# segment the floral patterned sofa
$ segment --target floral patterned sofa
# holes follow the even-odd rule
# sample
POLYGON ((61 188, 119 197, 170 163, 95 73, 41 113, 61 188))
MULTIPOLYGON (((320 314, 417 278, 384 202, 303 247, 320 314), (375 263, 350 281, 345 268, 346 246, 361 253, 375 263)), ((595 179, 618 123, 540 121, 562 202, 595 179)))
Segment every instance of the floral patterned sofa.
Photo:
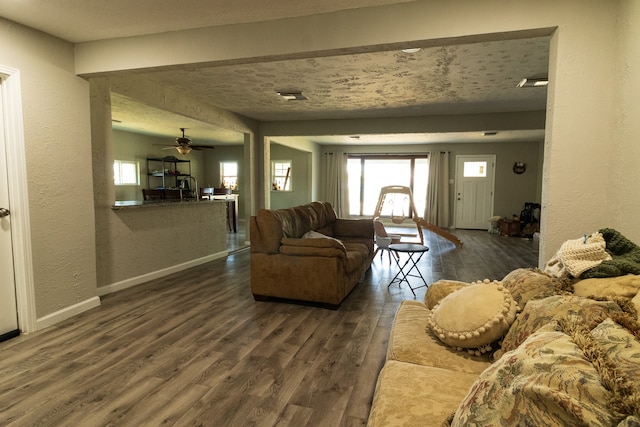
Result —
POLYGON ((640 326, 636 318, 640 303, 640 275, 579 280, 555 277, 537 269, 517 269, 499 281, 484 281, 470 284, 452 281, 439 281, 429 286, 424 302, 404 300, 397 311, 389 340, 386 360, 378 379, 367 426, 514 426, 518 425, 553 426, 640 426, 640 326))

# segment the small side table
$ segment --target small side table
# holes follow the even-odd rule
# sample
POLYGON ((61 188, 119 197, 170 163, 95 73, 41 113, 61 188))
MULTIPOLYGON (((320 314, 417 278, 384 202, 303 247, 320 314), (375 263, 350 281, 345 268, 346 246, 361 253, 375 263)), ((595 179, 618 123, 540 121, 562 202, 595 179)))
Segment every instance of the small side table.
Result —
POLYGON ((401 283, 405 281, 415 296, 414 290, 423 287, 427 287, 426 281, 418 269, 417 264, 425 253, 430 249, 422 244, 406 243, 400 243, 398 244, 391 244, 388 248, 390 252, 407 253, 409 258, 401 266, 399 257, 394 257, 399 270, 398 272, 388 285, 388 289, 393 283, 403 284, 401 283), (412 287, 407 277, 416 277, 421 279, 424 284, 416 287, 412 287), (414 270, 419 274, 417 275, 409 274, 414 270), (408 265, 409 269, 405 269, 408 265))

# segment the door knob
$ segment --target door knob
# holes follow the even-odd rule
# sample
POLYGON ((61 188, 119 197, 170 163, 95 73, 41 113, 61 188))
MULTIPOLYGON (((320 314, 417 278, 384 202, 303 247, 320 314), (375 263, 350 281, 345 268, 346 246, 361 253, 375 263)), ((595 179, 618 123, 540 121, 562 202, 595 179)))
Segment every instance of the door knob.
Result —
POLYGON ((9 215, 10 213, 10 211, 8 209, 4 208, 0 208, 0 217, 5 217, 9 215))

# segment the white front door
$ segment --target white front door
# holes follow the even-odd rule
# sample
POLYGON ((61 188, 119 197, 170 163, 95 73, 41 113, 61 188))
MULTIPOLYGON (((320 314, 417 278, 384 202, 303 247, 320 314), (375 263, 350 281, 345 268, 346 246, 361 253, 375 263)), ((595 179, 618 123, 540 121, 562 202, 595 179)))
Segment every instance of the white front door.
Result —
POLYGON ((479 155, 477 156, 456 156, 456 163, 455 207, 456 217, 456 228, 473 229, 489 229, 489 220, 493 214, 493 200, 495 165, 495 155, 479 155))
MULTIPOLYGON (((16 291, 14 273, 13 252, 9 194, 7 168, 7 161, 5 145, 5 136, 3 119, 2 102, 0 101, 0 340, 12 337, 18 334, 16 291)), ((0 78, 0 100, 2 99, 2 81, 0 78)))

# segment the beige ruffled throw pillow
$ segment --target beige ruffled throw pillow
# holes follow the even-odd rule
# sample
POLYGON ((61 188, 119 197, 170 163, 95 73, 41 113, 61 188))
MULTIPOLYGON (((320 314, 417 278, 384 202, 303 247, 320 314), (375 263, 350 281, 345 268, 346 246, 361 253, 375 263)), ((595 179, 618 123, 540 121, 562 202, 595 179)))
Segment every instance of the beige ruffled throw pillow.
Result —
POLYGON ((585 271, 600 264, 603 261, 612 259, 611 255, 606 252, 606 243, 601 233, 596 232, 589 236, 585 236, 582 238, 565 241, 552 259, 548 261, 544 271, 548 274, 558 277, 563 277, 569 275, 574 277, 578 277, 585 271))
POLYGON ((491 344, 503 336, 513 322, 519 309, 508 290, 498 281, 485 280, 461 288, 442 299, 433 309, 428 320, 428 326, 435 335, 444 343, 459 350, 466 349, 472 354, 479 355, 492 349, 491 344))

